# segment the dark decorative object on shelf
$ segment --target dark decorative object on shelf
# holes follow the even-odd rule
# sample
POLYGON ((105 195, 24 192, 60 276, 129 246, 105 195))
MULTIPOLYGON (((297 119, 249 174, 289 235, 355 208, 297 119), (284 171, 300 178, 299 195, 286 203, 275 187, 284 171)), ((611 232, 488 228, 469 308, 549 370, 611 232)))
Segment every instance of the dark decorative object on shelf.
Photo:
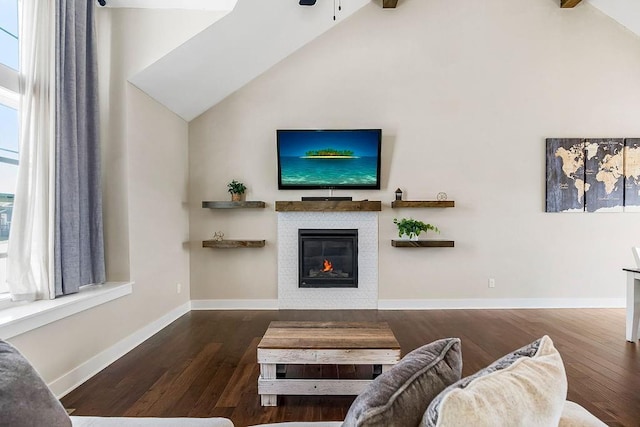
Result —
POLYGON ((402 200, 402 195, 403 193, 399 187, 395 192, 395 200, 399 200, 398 201, 402 200))

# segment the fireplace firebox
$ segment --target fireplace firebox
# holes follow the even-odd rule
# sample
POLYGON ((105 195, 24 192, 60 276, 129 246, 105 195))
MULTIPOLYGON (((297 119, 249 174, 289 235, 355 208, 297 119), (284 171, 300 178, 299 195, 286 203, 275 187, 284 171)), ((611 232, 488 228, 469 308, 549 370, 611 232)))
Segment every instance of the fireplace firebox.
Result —
POLYGON ((358 229, 298 229, 299 270, 299 288, 358 288, 358 229))

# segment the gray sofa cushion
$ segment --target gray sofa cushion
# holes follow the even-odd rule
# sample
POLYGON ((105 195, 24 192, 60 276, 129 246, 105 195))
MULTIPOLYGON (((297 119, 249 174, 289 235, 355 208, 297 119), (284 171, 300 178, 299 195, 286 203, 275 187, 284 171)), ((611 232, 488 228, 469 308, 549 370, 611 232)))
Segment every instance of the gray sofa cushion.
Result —
POLYGON ((462 362, 460 341, 457 337, 439 340, 419 348, 406 355, 400 362, 382 374, 357 397, 350 408, 343 423, 343 427, 386 426, 417 426, 431 400, 449 385, 459 380, 461 376, 462 362))
POLYGON ((64 408, 51 392, 40 376, 23 356, 15 348, 5 341, 0 340, 0 426, 23 427, 37 427, 41 426, 54 427, 71 427, 71 422, 64 408))

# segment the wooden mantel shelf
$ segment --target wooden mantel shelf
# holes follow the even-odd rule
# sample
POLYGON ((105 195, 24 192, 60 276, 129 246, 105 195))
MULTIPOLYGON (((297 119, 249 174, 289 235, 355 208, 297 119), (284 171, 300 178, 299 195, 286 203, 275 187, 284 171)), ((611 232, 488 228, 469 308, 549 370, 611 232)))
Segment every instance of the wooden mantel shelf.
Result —
POLYGON ((397 201, 392 201, 391 206, 393 208, 451 208, 455 207, 455 201, 413 201, 395 200, 397 201))
POLYGON ((225 249, 232 248, 260 248, 265 246, 265 240, 220 240, 222 241, 214 240, 206 240, 201 243, 204 248, 221 248, 225 249))
POLYGON ((382 211, 381 201, 275 201, 275 210, 279 212, 303 212, 308 211, 323 212, 327 211, 332 212, 367 212, 382 211))
POLYGON ((392 246, 395 247, 454 247, 454 241, 440 240, 419 240, 415 241, 407 240, 392 240, 392 246))

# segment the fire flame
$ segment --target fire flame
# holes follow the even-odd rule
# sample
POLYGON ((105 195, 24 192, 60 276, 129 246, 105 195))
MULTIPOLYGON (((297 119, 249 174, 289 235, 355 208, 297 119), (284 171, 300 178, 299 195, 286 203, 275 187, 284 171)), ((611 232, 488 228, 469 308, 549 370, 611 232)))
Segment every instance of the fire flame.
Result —
POLYGON ((332 263, 329 261, 325 259, 323 265, 324 265, 323 272, 329 272, 333 270, 332 263))

